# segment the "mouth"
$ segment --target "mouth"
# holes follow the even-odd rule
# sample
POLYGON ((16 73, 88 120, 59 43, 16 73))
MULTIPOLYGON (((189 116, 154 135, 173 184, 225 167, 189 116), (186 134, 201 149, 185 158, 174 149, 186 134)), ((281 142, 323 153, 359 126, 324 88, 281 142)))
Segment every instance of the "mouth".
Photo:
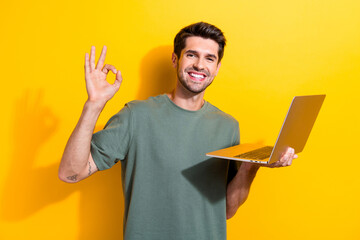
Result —
POLYGON ((207 75, 205 73, 201 73, 192 71, 189 71, 188 74, 193 81, 203 81, 206 77, 207 75))

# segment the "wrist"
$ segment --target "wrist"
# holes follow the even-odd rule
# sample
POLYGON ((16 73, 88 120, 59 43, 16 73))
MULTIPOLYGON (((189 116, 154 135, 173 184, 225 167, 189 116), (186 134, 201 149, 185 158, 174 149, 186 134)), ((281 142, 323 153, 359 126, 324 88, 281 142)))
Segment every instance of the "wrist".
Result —
POLYGON ((100 101, 93 101, 89 99, 87 99, 86 103, 85 101, 84 109, 94 112, 96 112, 100 113, 103 109, 105 106, 106 102, 100 101))
POLYGON ((245 173, 252 174, 256 174, 260 167, 260 165, 252 163, 244 162, 242 162, 241 167, 240 165, 239 171, 241 171, 245 173))
POLYGON ((251 163, 243 162, 242 163, 239 168, 237 173, 233 180, 233 181, 238 183, 235 185, 239 187, 243 186, 242 187, 250 185, 255 177, 259 168, 259 165, 251 163))

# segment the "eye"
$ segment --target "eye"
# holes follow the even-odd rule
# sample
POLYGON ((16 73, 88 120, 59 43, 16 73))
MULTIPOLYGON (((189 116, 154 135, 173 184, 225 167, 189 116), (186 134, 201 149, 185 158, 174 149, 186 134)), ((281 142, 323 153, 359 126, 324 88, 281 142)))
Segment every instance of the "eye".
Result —
POLYGON ((188 52, 187 57, 192 58, 196 55, 193 55, 195 54, 189 53, 188 52))
POLYGON ((210 62, 214 62, 216 60, 214 58, 210 58, 210 57, 206 59, 210 62))

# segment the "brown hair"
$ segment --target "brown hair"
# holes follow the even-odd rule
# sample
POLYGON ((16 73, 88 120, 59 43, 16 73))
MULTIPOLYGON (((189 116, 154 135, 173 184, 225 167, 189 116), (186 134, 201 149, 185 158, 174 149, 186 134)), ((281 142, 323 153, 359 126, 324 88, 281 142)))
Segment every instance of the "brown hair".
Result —
POLYGON ((220 62, 223 56, 224 52, 224 48, 226 44, 226 40, 224 35, 222 31, 220 29, 213 25, 203 22, 198 22, 185 27, 179 31, 174 40, 174 53, 178 56, 176 57, 180 58, 181 51, 185 48, 186 40, 188 37, 195 36, 213 40, 218 43, 219 47, 218 52, 218 58, 219 56, 218 62, 220 62))

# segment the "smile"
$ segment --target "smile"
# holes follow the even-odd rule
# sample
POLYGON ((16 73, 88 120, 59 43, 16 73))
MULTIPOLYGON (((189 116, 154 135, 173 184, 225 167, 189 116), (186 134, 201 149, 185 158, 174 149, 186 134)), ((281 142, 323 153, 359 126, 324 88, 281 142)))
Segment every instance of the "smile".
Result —
POLYGON ((197 81, 201 81, 205 79, 206 75, 202 73, 198 73, 190 72, 188 73, 190 77, 190 78, 197 81))

